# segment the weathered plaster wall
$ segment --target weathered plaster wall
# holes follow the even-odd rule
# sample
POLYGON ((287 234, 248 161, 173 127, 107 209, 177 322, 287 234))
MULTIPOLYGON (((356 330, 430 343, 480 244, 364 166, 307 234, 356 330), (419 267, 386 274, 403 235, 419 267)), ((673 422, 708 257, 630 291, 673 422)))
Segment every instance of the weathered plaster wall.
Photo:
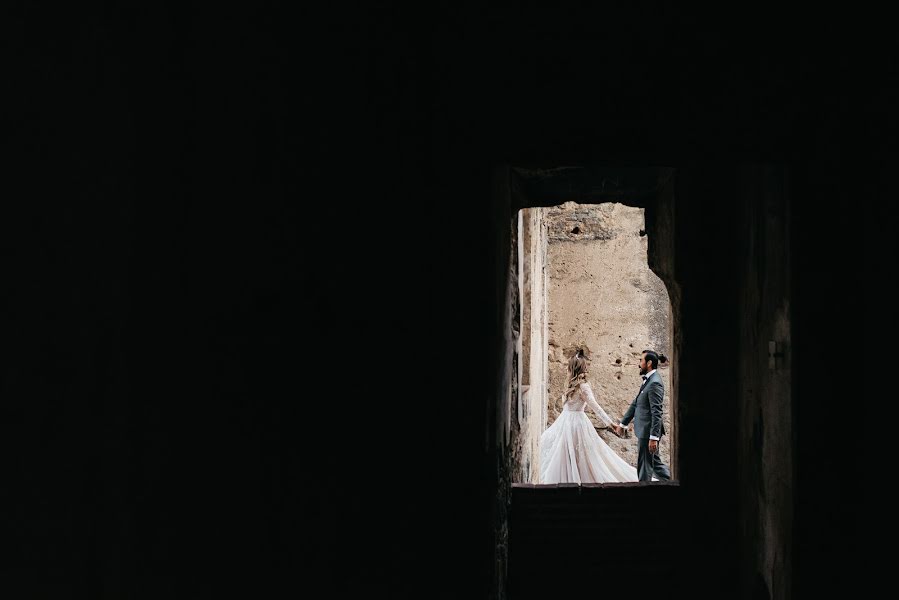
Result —
MULTIPOLYGON (((581 205, 571 202, 545 210, 548 240, 547 262, 548 344, 549 374, 547 405, 547 427, 560 413, 567 374, 567 362, 577 347, 585 347, 591 360, 589 379, 600 404, 614 420, 623 415, 640 386, 639 361, 643 349, 651 348, 671 356, 671 310, 665 285, 647 265, 647 240, 643 209, 612 203, 581 205)), ((666 388, 664 419, 667 435, 662 438, 661 455, 670 465, 671 391, 670 369, 662 368, 660 372, 666 388)), ((637 440, 632 436, 623 440, 604 430, 599 432, 606 442, 630 463, 636 466, 637 440)))

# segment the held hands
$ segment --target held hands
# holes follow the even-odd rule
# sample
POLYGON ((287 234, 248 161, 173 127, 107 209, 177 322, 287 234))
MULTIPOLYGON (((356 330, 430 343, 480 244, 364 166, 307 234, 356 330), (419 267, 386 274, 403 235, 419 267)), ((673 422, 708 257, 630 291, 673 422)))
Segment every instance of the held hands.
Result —
POLYGON ((618 424, 614 423, 609 426, 609 428, 614 434, 620 438, 627 437, 627 429, 618 424))

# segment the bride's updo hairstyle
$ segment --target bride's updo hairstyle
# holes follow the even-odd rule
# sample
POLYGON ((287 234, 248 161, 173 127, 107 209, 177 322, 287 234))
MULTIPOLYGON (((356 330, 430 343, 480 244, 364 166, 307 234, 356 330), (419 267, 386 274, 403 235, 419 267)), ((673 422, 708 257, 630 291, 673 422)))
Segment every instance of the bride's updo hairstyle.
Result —
POLYGON ((582 349, 578 349, 568 363, 568 386, 565 395, 566 398, 571 396, 578 388, 581 383, 587 382, 587 360, 583 353, 582 349))

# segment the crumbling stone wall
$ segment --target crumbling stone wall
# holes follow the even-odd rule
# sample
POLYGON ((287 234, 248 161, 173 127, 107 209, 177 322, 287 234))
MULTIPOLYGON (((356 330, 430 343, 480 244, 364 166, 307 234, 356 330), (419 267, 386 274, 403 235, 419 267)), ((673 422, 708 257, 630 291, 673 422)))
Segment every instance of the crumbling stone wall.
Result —
POLYGON ((521 319, 519 355, 521 390, 518 396, 518 404, 514 409, 518 421, 512 425, 516 440, 517 469, 515 475, 517 482, 538 483, 540 468, 539 441, 546 424, 548 367, 546 351, 548 340, 546 300, 547 229, 542 208, 523 209, 519 214, 519 278, 521 319))
MULTIPOLYGON (((547 428, 555 419, 561 410, 567 374, 567 361, 578 347, 584 348, 590 360, 589 380, 601 406, 616 420, 623 415, 640 387, 639 362, 642 350, 650 347, 671 357, 671 309, 665 285, 647 266, 647 243, 643 210, 616 203, 585 205, 568 202, 561 206, 544 209, 548 243, 547 252, 548 373, 547 428)), ((600 436, 627 461, 636 466, 637 440, 633 437, 622 439, 601 429, 600 436)), ((659 370, 665 385, 664 420, 666 430, 670 433, 671 382, 668 369, 659 370)), ((670 434, 662 437, 661 452, 664 461, 670 465, 670 434)), ((590 418, 598 424, 589 408, 590 418)))

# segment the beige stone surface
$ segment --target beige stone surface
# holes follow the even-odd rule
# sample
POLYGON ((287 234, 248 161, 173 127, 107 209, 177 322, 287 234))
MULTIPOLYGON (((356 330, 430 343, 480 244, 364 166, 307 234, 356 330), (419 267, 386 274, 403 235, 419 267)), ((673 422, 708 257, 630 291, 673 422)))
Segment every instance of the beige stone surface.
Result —
MULTIPOLYGON (((670 304, 664 284, 648 267, 643 209, 618 204, 582 205, 570 202, 561 206, 546 209, 544 217, 548 228, 547 269, 548 366, 547 427, 553 422, 561 410, 561 398, 566 383, 567 361, 578 347, 584 348, 590 360, 589 380, 599 403, 613 419, 620 419, 640 388, 639 361, 642 350, 650 348, 670 356, 670 304)), ((620 439, 610 432, 601 429, 600 436, 628 462, 636 466, 636 438, 620 439)), ((666 431, 671 432, 670 414, 671 392, 669 371, 663 368, 660 372, 666 389, 663 411, 666 431)), ((670 465, 669 435, 662 437, 661 452, 663 460, 670 465)), ((597 425, 596 417, 588 410, 591 420, 597 425)))
POLYGON ((516 412, 518 416, 517 455, 517 482, 538 483, 540 468, 539 441, 545 426, 547 402, 546 398, 548 366, 546 358, 547 337, 546 288, 546 273, 547 229, 542 208, 521 210, 519 217, 519 275, 521 318, 521 347, 519 351, 521 391, 516 412))

